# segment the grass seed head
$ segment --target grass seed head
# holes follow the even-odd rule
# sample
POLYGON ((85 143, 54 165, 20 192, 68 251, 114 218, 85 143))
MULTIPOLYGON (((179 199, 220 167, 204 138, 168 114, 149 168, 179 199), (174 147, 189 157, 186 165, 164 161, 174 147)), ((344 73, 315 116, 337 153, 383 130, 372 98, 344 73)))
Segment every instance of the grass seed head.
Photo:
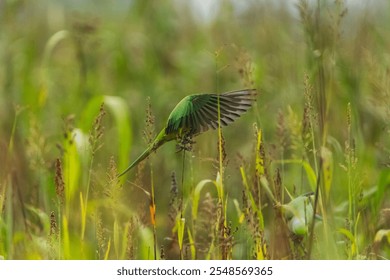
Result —
POLYGON ((63 203, 65 192, 65 185, 63 177, 62 164, 60 159, 58 158, 57 157, 55 164, 55 179, 56 193, 61 203, 63 203))
POLYGON ((146 116, 145 123, 145 128, 143 131, 144 140, 145 140, 147 144, 151 144, 155 136, 155 117, 152 112, 152 109, 150 97, 148 97, 147 100, 146 116))

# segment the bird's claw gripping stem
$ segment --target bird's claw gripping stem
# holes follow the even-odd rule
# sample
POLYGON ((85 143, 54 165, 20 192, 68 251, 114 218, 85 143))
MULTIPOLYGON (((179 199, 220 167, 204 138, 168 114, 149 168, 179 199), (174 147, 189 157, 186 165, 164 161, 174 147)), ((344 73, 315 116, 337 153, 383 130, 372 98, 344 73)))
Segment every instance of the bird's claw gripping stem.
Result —
POLYGON ((177 148, 176 152, 185 151, 191 151, 192 149, 193 144, 195 144, 195 142, 190 135, 185 135, 182 137, 177 139, 177 143, 176 148, 177 148))

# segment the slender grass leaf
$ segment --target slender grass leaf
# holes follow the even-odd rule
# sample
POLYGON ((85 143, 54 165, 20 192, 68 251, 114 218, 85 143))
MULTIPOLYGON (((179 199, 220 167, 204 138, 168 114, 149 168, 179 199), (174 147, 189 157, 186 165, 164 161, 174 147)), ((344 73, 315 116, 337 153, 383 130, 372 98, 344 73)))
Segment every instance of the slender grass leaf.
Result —
POLYGON ((328 200, 330 195, 333 178, 333 165, 334 167, 333 160, 333 156, 331 151, 327 148, 323 146, 322 148, 321 146, 321 157, 323 161, 323 176, 325 192, 325 196, 326 200, 328 200))
POLYGON ((64 260, 65 258, 67 260, 72 259, 71 249, 71 245, 69 233, 68 220, 66 216, 64 214, 62 217, 62 234, 63 246, 64 260))
POLYGON ((113 226, 113 239, 114 247, 116 258, 118 258, 120 254, 120 227, 116 218, 115 218, 113 226))
POLYGON ((104 260, 108 260, 110 252, 111 246, 111 238, 109 238, 106 251, 104 256, 104 260))
POLYGON ((153 247, 154 241, 153 233, 151 229, 148 227, 139 227, 137 234, 139 240, 137 253, 138 253, 137 259, 146 260, 150 260, 152 256, 151 251, 153 247))
POLYGON ((390 229, 380 229, 382 230, 377 231, 375 235, 374 242, 376 243, 380 243, 385 237, 386 239, 388 244, 390 245, 390 229))
POLYGON ((89 144, 87 135, 83 133, 80 129, 76 129, 72 132, 71 139, 66 139, 64 144, 65 150, 63 164, 65 187, 66 201, 66 205, 70 205, 70 202, 72 199, 79 186, 80 173, 82 172, 82 163, 87 161, 87 153, 89 144))
POLYGON ((179 215, 178 218, 176 222, 177 223, 178 235, 178 239, 179 249, 182 250, 183 248, 184 233, 185 227, 185 218, 181 218, 179 215))
POLYGON ((338 232, 345 236, 351 243, 351 256, 354 256, 356 253, 356 240, 354 236, 349 230, 343 228, 339 228, 341 229, 338 229, 338 232))
POLYGON ((241 211, 239 203, 237 199, 233 199, 233 203, 235 207, 237 213, 238 219, 239 224, 242 224, 245 220, 245 213, 244 213, 241 211))
POLYGON ((194 241, 193 237, 191 233, 191 231, 188 227, 187 229, 187 231, 189 242, 191 255, 191 259, 194 260, 196 259, 196 254, 195 239, 194 241))
POLYGON ((205 185, 209 183, 214 183, 215 185, 215 182, 209 179, 205 179, 205 180, 200 181, 195 188, 192 197, 192 219, 195 221, 197 219, 199 203, 200 199, 200 195, 202 190, 205 185))
POLYGON ((80 192, 80 200, 81 218, 81 240, 84 240, 84 237, 86 225, 86 216, 87 212, 86 205, 84 204, 82 192, 80 192))

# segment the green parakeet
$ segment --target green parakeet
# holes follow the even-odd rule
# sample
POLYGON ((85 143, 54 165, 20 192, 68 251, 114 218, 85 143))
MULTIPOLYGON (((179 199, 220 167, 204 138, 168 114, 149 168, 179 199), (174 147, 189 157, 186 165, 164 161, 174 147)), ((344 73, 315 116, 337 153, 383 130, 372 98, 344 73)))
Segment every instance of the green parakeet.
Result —
POLYGON ((220 111, 220 125, 225 126, 231 123, 249 109, 256 100, 256 89, 244 89, 220 94, 198 94, 190 95, 182 99, 171 112, 168 118, 166 125, 142 154, 122 172, 118 176, 122 176, 147 157, 152 152, 156 150, 165 143, 172 140, 190 139, 195 136, 210 129, 218 129, 218 100, 220 111))
POLYGON ((283 204, 282 207, 287 224, 291 232, 297 235, 304 235, 308 232, 308 228, 312 221, 313 215, 313 210, 314 196, 313 192, 308 194, 302 195, 295 198, 287 204, 283 204))

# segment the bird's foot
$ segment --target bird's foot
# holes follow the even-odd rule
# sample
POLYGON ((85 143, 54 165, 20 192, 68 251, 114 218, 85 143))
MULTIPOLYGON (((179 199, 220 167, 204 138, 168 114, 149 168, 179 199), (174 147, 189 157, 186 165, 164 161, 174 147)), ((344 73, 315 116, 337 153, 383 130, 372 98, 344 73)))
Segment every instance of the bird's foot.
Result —
POLYGON ((192 147, 194 143, 195 145, 195 141, 193 141, 192 137, 187 135, 181 138, 178 138, 176 148, 177 148, 177 152, 184 151, 192 151, 192 147))

